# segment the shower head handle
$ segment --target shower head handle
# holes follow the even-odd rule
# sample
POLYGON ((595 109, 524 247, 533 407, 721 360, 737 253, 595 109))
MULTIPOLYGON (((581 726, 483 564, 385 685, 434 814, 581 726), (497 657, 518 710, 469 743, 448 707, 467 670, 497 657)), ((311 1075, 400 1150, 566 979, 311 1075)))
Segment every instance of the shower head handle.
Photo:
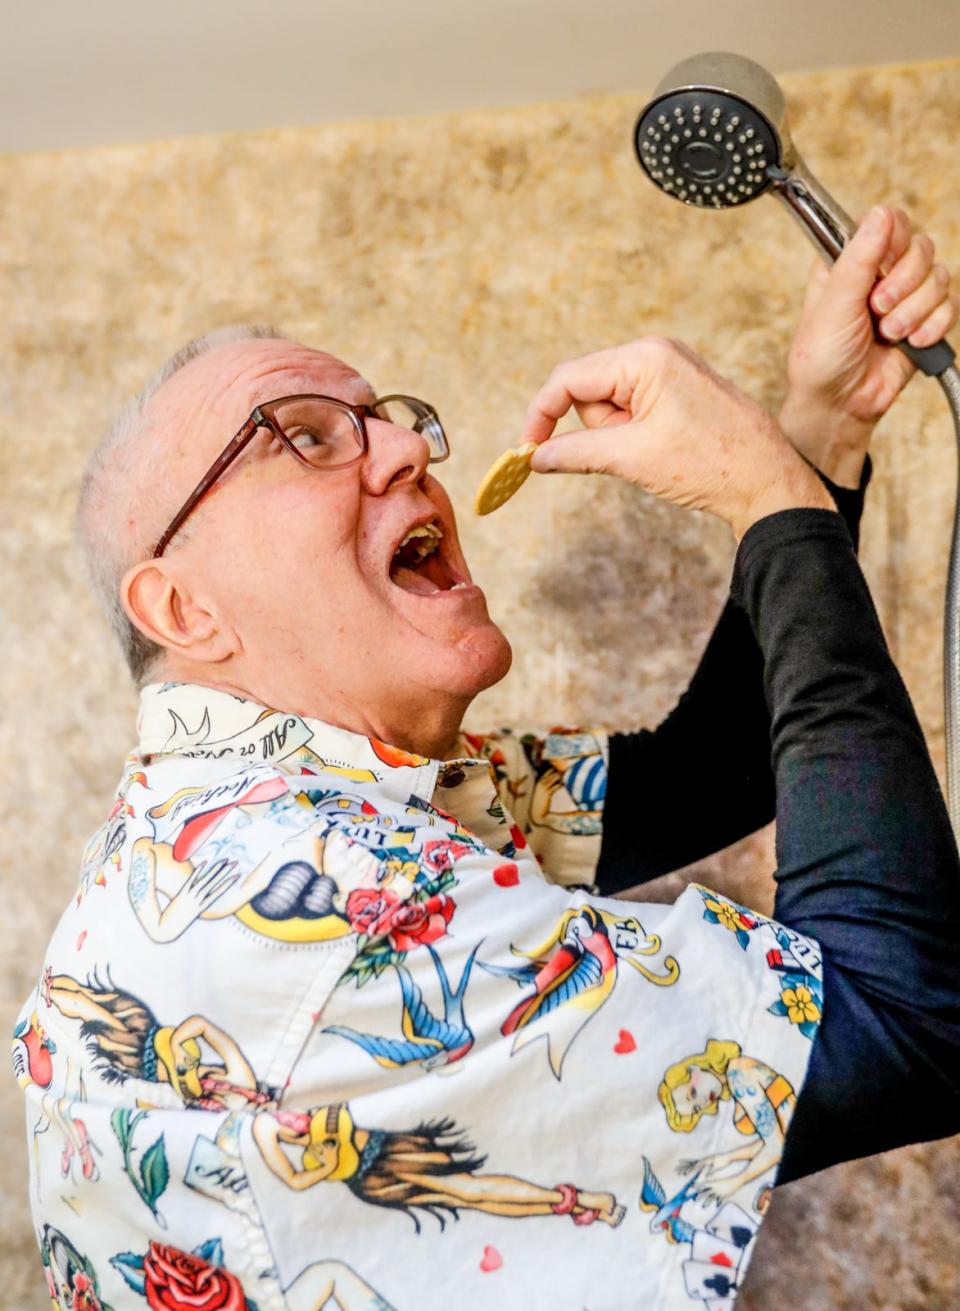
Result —
POLYGON ((798 222, 802 230, 818 251, 833 263, 856 230, 856 224, 829 193, 822 188, 795 149, 790 169, 779 165, 770 165, 765 172, 771 183, 770 194, 784 204, 798 222))
MULTIPOLYGON (((838 258, 843 248, 856 231, 856 224, 827 191, 821 187, 795 149, 790 170, 772 165, 767 171, 772 183, 771 194, 784 204, 820 253, 832 262, 838 258)), ((927 347, 913 347, 905 338, 897 345, 916 367, 928 376, 939 376, 955 361, 955 352, 946 339, 927 347)), ((878 318, 871 309, 877 340, 886 345, 890 344, 879 332, 878 318)))
MULTIPOLYGON (((786 206, 818 251, 832 262, 838 258, 843 248, 856 231, 856 224, 827 191, 821 187, 795 148, 790 170, 772 165, 767 171, 773 185, 771 193, 786 206)), ((955 352, 946 339, 927 347, 914 347, 905 339, 897 344, 916 367, 929 376, 939 376, 955 361, 955 352)), ((871 312, 879 342, 889 344, 879 333, 877 317, 871 312)))

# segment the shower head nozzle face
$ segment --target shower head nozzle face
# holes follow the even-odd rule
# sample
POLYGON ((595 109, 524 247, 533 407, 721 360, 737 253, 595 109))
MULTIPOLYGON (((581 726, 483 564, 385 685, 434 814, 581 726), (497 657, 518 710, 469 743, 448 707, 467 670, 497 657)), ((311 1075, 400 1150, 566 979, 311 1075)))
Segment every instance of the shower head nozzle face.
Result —
POLYGON ((642 112, 636 124, 634 142, 638 159, 652 181, 665 192, 690 205, 718 208, 736 206, 760 196, 772 183, 766 169, 780 164, 780 141, 767 119, 751 104, 730 93, 710 87, 682 87, 658 96, 642 112))

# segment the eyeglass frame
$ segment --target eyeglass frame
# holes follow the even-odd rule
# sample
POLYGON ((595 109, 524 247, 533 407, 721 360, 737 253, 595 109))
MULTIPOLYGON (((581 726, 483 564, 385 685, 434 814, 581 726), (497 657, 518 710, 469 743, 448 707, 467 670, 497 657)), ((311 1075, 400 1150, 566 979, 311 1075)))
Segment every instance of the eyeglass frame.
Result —
POLYGON ((172 520, 154 548, 152 558, 160 558, 169 543, 207 492, 242 452, 256 433, 265 426, 302 465, 314 472, 334 471, 351 467, 363 459, 370 447, 365 419, 384 417, 376 413, 377 408, 392 400, 406 402, 415 412, 422 411, 420 419, 431 419, 443 443, 443 454, 429 456, 428 463, 436 463, 448 458, 450 452, 446 435, 435 407, 418 398, 398 393, 376 398, 372 403, 353 404, 336 397, 313 393, 298 393, 263 402, 255 407, 243 425, 217 457, 172 520), (359 453, 350 460, 322 466, 312 464, 286 435, 268 410, 291 401, 316 400, 330 403, 350 415, 360 442, 359 453))

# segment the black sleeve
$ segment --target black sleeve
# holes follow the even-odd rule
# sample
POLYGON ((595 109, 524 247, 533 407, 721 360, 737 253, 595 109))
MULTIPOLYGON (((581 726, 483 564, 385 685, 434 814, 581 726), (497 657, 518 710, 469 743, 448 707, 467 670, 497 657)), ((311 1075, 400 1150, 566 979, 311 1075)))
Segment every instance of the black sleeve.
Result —
POLYGON ((762 653, 764 690, 771 717, 771 749, 776 791, 777 851, 775 918, 820 942, 824 963, 824 1009, 808 1075, 797 1104, 777 1182, 787 1181, 842 1161, 960 1132, 960 861, 945 804, 909 695, 891 659, 842 517, 826 510, 794 509, 765 517, 744 534, 735 561, 732 596, 743 608, 762 653))
MULTIPOLYGON (((728 599, 690 684, 673 710, 656 729, 610 735, 609 765, 601 847, 595 879, 602 894, 611 895, 716 852, 774 820, 775 794, 770 759, 770 718, 763 689, 763 660, 748 619, 741 608, 728 599), (636 842, 638 818, 642 826, 642 844, 636 842)), ((858 488, 842 488, 820 474, 846 523, 856 546, 865 493, 873 471, 868 455, 858 488)))

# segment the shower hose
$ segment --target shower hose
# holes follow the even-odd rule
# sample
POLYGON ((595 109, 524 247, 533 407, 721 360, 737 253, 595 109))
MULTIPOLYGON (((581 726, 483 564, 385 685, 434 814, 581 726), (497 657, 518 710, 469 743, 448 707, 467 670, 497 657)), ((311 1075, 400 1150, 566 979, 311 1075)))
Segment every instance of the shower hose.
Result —
MULTIPOLYGON (((955 837, 960 841, 960 484, 958 484, 947 580, 944 629, 944 684, 945 718, 944 723, 947 777, 947 805, 955 837)), ((960 467, 960 372, 955 365, 949 365, 938 377, 952 414, 958 452, 958 467, 960 467)))

